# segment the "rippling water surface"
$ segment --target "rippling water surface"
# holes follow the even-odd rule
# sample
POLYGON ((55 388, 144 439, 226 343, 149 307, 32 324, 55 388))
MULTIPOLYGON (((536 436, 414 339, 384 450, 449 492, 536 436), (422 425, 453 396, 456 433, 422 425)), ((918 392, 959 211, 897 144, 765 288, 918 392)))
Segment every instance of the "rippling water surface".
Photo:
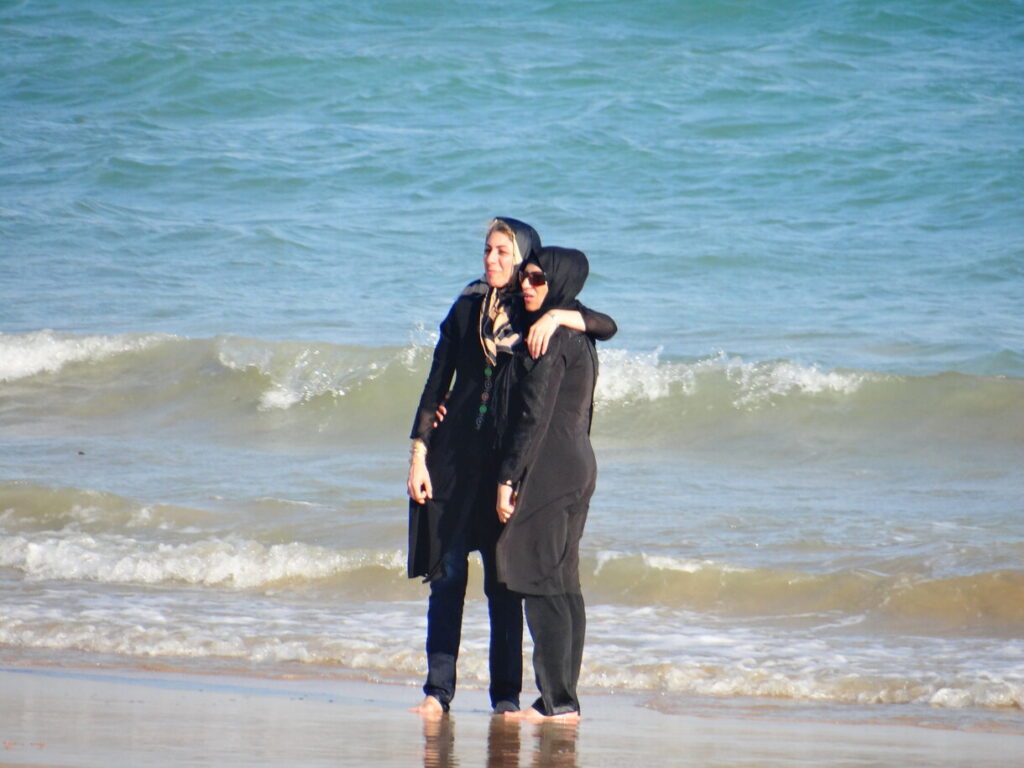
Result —
MULTIPOLYGON (((686 696, 894 708, 889 716, 965 725, 1019 716, 1024 688, 1024 326, 1024 104, 1019 65, 1024 49, 1024 5, 1018 2, 705 2, 347 3, 344 8, 311 0, 232 7, 193 0, 157 9, 101 0, 84 6, 42 2, 0 2, 0 611, 0 659, 282 670, 419 680, 426 588, 405 578, 404 441, 439 322, 459 288, 478 273, 483 225, 497 213, 530 220, 548 242, 585 249, 593 267, 583 299, 617 318, 621 333, 602 348, 595 437, 601 476, 583 549, 590 627, 583 682, 590 690, 631 689, 686 696)), ((472 599, 460 674, 467 685, 485 684, 487 643, 482 601, 472 599)))

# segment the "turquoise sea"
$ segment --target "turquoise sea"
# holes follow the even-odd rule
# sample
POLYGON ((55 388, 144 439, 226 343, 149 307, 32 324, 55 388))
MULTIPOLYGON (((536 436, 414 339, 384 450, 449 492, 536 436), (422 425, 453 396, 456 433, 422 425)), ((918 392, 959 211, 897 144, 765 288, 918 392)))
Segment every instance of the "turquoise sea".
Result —
MULTIPOLYGON (((583 692, 640 691, 672 711, 739 705, 825 717, 1020 730, 1024 676, 1024 2, 977 0, 800 0, 432 2, 46 2, 0 1, 0 661, 327 676, 354 675, 417 685, 424 671, 425 586, 404 577, 406 438, 439 323, 461 287, 480 273, 483 229, 494 214, 532 222, 547 243, 584 249, 593 269, 582 299, 617 318, 620 334, 603 346, 594 439, 601 474, 583 547, 589 630, 583 692)), ((486 614, 476 571, 459 674, 464 686, 486 685, 486 614)))

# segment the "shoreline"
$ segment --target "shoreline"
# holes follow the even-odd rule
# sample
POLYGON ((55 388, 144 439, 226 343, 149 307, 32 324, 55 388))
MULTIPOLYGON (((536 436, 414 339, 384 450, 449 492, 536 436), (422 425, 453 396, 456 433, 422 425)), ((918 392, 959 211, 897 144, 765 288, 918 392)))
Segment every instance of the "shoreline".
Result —
POLYGON ((341 678, 247 676, 166 671, 7 664, 0 668, 0 766, 104 766, 114 764, 225 766, 279 765, 338 766, 481 765, 517 768, 528 757, 534 765, 588 768, 636 763, 730 766, 851 765, 1011 766, 1024 754, 1024 733, 949 729, 910 724, 817 720, 774 708, 766 716, 753 716, 741 707, 724 706, 694 714, 672 713, 633 693, 587 694, 580 725, 511 723, 491 716, 485 690, 462 689, 450 715, 428 722, 407 710, 418 701, 418 689, 408 685, 341 678))

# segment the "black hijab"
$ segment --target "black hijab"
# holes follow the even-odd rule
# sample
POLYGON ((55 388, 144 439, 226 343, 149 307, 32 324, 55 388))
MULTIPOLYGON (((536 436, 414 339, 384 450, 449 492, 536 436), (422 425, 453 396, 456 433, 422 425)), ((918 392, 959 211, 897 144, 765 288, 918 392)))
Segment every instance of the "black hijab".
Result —
POLYGON ((577 296, 583 288, 589 272, 589 263, 584 253, 578 250, 553 246, 538 249, 531 257, 524 259, 524 263, 533 263, 540 267, 547 278, 548 293, 541 307, 535 312, 528 312, 524 315, 525 327, 529 327, 543 313, 553 309, 578 309, 577 296))
MULTIPOLYGON (((583 287, 589 273, 589 263, 584 253, 578 250, 558 247, 541 247, 523 262, 532 263, 540 267, 547 277, 548 293, 541 307, 536 312, 527 312, 520 302, 519 326, 527 330, 542 314, 553 309, 567 309, 578 310, 580 305, 576 298, 583 287)), ((509 410, 512 402, 513 366, 504 366, 499 373, 497 385, 496 420, 496 443, 499 447, 504 441, 509 423, 509 410)), ((520 344, 516 351, 524 360, 530 358, 524 344, 520 344)))

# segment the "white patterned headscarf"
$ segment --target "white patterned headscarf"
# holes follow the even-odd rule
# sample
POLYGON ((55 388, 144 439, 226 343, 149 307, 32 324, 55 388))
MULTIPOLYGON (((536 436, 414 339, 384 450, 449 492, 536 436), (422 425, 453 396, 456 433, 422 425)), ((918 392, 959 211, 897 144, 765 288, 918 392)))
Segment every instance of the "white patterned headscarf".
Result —
POLYGON ((509 353, 521 339, 521 332, 512 323, 512 309, 516 288, 517 272, 524 260, 541 247, 539 236, 534 228, 516 219, 498 217, 491 221, 487 232, 512 230, 514 272, 510 282, 501 288, 489 288, 481 309, 479 324, 479 334, 482 348, 489 365, 497 363, 497 355, 502 352, 509 353))

